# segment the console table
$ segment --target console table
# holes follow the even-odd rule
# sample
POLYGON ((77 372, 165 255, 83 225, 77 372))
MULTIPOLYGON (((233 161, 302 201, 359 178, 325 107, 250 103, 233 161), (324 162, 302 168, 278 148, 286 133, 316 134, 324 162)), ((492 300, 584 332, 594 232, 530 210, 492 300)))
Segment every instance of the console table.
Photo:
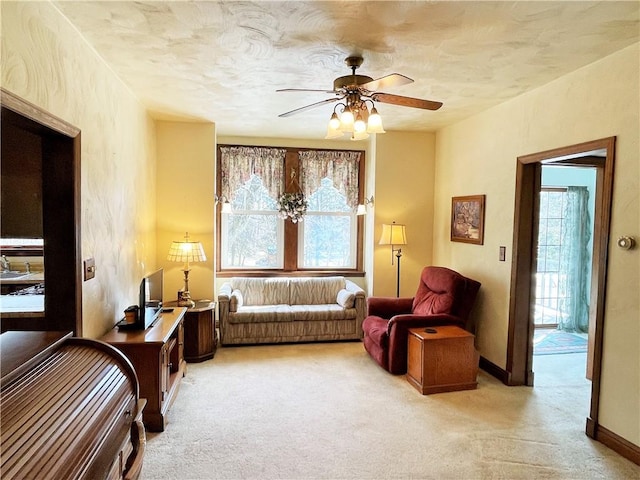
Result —
POLYGON ((408 361, 406 378, 415 388, 423 394, 429 394, 470 389, 476 389, 479 360, 479 354, 474 346, 474 335, 456 326, 440 326, 425 328, 409 328, 408 343, 408 361))
POLYGON ((177 394, 179 385, 186 372, 186 363, 184 359, 184 316, 187 308, 178 307, 169 312, 163 311, 153 326, 143 330, 120 331, 116 327, 99 339, 112 345, 122 352, 131 361, 137 374, 140 387, 140 396, 148 401, 143 413, 143 419, 146 429, 153 431, 163 431, 165 427, 165 416, 177 394))

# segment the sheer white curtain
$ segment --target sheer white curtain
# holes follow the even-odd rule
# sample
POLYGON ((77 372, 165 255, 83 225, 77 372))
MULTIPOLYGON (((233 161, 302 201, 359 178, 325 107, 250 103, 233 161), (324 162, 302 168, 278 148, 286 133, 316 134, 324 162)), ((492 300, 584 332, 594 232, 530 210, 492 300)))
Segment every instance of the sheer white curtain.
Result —
POLYGON ((560 260, 559 288, 560 292, 559 307, 558 329, 571 332, 588 332, 589 307, 587 279, 591 257, 588 247, 591 234, 591 221, 588 208, 589 193, 587 187, 577 186, 568 186, 567 190, 562 237, 560 260))

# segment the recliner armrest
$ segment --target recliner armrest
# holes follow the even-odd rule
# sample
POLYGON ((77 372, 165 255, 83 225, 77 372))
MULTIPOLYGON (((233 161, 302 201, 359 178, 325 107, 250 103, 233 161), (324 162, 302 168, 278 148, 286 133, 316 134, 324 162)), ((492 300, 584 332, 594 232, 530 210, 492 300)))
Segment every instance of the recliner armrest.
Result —
POLYGON ((374 315, 382 318, 389 319, 397 315, 406 314, 411 314, 412 311, 413 297, 403 297, 399 298, 395 297, 367 297, 367 315, 374 315))
POLYGON ((464 328, 465 322, 459 317, 447 314, 423 315, 403 314, 392 317, 388 323, 387 330, 389 341, 389 350, 391 354, 389 358, 389 373, 398 374, 406 373, 407 363, 407 348, 408 332, 410 328, 416 328, 434 326, 454 325, 459 327, 464 328))
POLYGON ((391 318, 388 324, 388 330, 390 333, 393 327, 406 329, 432 326, 453 325, 463 328, 465 327, 465 322, 459 317, 447 314, 424 315, 406 314, 401 314, 391 318))

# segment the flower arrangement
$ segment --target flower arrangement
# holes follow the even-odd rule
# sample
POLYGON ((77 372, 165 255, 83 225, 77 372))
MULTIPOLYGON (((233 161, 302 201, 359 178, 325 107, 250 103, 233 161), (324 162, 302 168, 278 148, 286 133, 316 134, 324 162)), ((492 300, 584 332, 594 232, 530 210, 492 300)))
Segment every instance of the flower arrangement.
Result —
POLYGON ((306 212, 308 207, 308 203, 305 198, 303 193, 297 192, 299 193, 284 193, 280 198, 278 202, 279 208, 279 214, 280 218, 285 219, 290 218, 293 223, 296 223, 302 221, 303 217, 306 212))

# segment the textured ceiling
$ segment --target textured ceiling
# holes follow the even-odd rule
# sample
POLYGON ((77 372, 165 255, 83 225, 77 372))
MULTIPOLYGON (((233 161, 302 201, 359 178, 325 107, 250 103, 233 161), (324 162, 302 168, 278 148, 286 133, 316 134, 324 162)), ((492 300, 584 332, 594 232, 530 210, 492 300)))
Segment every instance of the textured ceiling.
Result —
POLYGON ((278 114, 332 97, 322 93, 275 93, 278 88, 332 89, 334 78, 351 73, 343 61, 348 55, 361 54, 365 60, 358 73, 376 78, 392 73, 401 73, 416 81, 384 92, 444 102, 444 106, 437 112, 378 103, 386 130, 412 130, 431 131, 464 118, 544 84, 639 41, 639 2, 582 2, 578 1, 532 2, 373 1, 349 2, 292 1, 284 2, 205 1, 179 2, 55 1, 59 9, 157 118, 179 118, 215 121, 218 134, 305 138, 324 138, 333 103, 286 118, 278 118, 278 114))

